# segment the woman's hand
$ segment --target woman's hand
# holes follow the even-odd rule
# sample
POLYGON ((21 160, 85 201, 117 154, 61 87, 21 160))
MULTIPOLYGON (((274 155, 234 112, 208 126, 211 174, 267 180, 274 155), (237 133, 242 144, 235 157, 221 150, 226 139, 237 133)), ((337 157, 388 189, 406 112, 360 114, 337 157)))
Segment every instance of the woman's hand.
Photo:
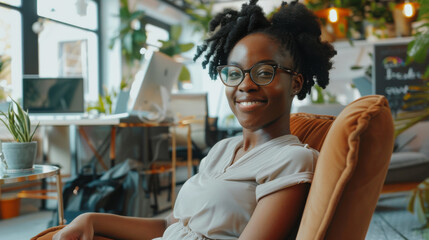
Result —
POLYGON ((91 213, 86 213, 79 216, 75 219, 68 225, 62 229, 53 236, 53 240, 92 240, 94 235, 94 230, 93 225, 90 218, 91 213))

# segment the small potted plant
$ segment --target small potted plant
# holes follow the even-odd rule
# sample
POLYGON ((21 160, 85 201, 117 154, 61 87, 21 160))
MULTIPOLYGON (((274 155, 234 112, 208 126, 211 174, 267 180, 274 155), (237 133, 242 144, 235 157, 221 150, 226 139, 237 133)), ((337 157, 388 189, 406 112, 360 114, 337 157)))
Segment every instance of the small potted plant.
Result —
POLYGON ((16 101, 12 99, 12 102, 9 106, 7 113, 1 112, 0 121, 3 123, 14 138, 14 142, 2 142, 2 149, 6 162, 7 167, 6 172, 11 173, 30 171, 33 170, 33 165, 36 159, 37 147, 37 142, 33 141, 33 137, 39 125, 39 123, 31 132, 31 123, 28 115, 28 111, 24 111, 20 105, 16 101), (15 110, 13 109, 15 104, 15 110))

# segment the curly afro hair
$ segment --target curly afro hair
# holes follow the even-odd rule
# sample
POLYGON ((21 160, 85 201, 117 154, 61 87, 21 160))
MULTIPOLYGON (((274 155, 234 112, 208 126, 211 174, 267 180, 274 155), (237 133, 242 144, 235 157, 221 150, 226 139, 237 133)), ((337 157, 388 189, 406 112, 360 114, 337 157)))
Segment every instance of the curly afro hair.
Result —
POLYGON ((256 4, 258 0, 250 0, 249 4, 243 4, 240 12, 230 9, 226 9, 221 13, 217 14, 210 23, 209 29, 212 35, 197 49, 194 61, 200 57, 205 51, 204 59, 202 63, 203 68, 209 67, 209 74, 212 79, 216 79, 217 75, 216 66, 227 64, 229 54, 237 42, 247 35, 258 32, 266 34, 278 42, 282 50, 289 52, 295 64, 295 71, 301 73, 304 79, 303 87, 298 94, 298 99, 303 100, 310 91, 315 82, 324 89, 329 83, 329 71, 332 67, 331 59, 336 53, 332 45, 327 42, 321 42, 320 36, 321 34, 320 23, 317 17, 302 4, 295 2, 288 4, 283 2, 277 12, 269 19, 267 19, 261 7, 256 4))

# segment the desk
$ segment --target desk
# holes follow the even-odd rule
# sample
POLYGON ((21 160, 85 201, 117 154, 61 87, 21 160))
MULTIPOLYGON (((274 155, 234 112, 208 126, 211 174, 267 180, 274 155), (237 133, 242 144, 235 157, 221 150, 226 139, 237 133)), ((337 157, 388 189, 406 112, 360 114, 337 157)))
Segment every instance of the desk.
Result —
MULTIPOLYGON (((1 197, 1 185, 9 183, 16 183, 21 182, 32 181, 36 180, 43 179, 54 176, 56 177, 56 187, 57 197, 51 197, 58 200, 58 208, 59 224, 62 225, 64 224, 64 214, 62 192, 62 186, 60 173, 60 169, 56 166, 42 165, 34 165, 34 169, 30 172, 20 173, 8 173, 7 176, 0 175, 0 199, 1 197)), ((39 194, 33 194, 30 192, 21 192, 17 197, 26 198, 42 198, 46 199, 46 196, 39 194)))
MULTIPOLYGON (((172 190, 171 188, 172 196, 172 206, 174 205, 175 199, 176 173, 176 127, 187 127, 187 162, 188 178, 190 178, 192 173, 192 154, 191 131, 191 124, 193 119, 188 119, 172 123, 137 123, 123 122, 119 119, 99 118, 69 119, 66 118, 62 119, 44 119, 32 119, 32 124, 36 125, 38 123, 42 126, 77 126, 79 134, 82 136, 99 162, 102 167, 106 170, 108 169, 94 145, 90 140, 83 128, 78 127, 81 126, 111 126, 110 145, 110 158, 111 166, 114 166, 116 155, 115 150, 116 136, 118 128, 141 127, 170 127, 172 130, 171 138, 172 144, 172 157, 171 155, 172 165, 171 169, 172 175, 172 190)), ((77 159, 75 156, 71 163, 75 165, 74 171, 77 175, 78 169, 77 165, 77 159)), ((73 134, 71 130, 69 134, 73 134)), ((72 155, 76 155, 72 153, 72 155)))

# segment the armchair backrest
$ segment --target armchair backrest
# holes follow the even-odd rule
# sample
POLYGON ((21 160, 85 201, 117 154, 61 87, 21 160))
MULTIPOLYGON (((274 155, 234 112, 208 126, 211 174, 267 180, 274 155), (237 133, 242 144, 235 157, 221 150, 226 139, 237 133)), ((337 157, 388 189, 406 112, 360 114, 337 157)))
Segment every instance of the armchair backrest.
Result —
POLYGON ((365 239, 366 233, 383 185, 393 148, 394 138, 394 132, 393 121, 387 100, 384 96, 376 95, 363 97, 349 104, 336 118, 331 116, 300 113, 291 115, 291 133, 299 137, 301 141, 320 151, 312 183, 298 231, 297 239, 313 240, 324 239, 365 239))

